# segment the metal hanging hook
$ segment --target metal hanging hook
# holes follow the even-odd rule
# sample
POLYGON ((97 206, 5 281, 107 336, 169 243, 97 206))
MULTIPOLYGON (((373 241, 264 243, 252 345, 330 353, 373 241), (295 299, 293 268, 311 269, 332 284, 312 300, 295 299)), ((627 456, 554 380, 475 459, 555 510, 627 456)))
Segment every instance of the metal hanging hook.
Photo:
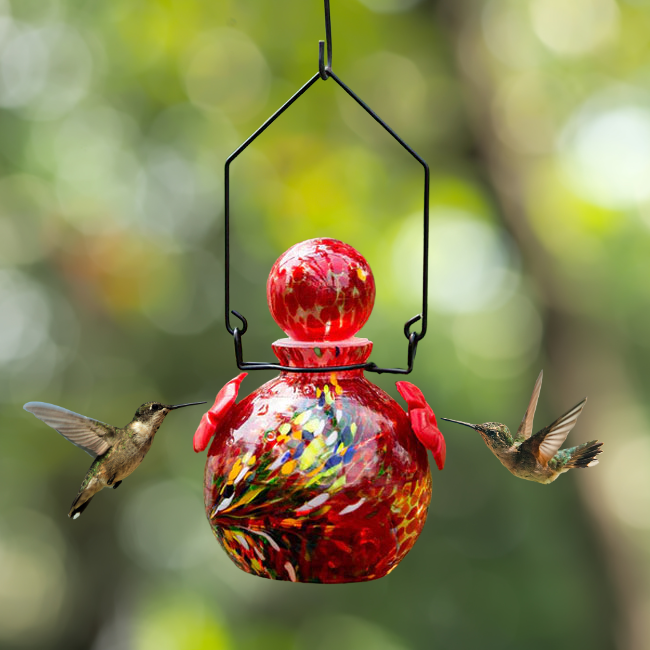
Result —
MULTIPOLYGON (((410 340, 411 334, 411 326, 418 322, 418 321, 422 320, 422 314, 418 314, 413 317, 406 322, 404 326, 404 333, 406 338, 410 340)), ((417 340, 420 340, 424 335, 423 333, 415 333, 417 340)))
POLYGON ((369 372, 399 374, 408 374, 412 372, 418 344, 424 337, 427 331, 428 293, 429 214, 430 176, 429 167, 425 160, 418 154, 332 71, 332 40, 331 31, 330 0, 324 0, 327 52, 327 64, 325 60, 325 41, 319 41, 319 71, 315 74, 228 157, 224 166, 224 235, 225 241, 224 303, 225 326, 234 339, 235 355, 238 368, 244 370, 269 369, 292 372, 306 372, 319 373, 361 369, 369 372), (232 162, 277 119, 319 80, 326 80, 330 78, 342 89, 422 166, 424 174, 423 238, 422 261, 422 310, 404 324, 404 334, 408 341, 407 360, 407 368, 381 368, 372 362, 343 366, 309 367, 300 368, 285 366, 275 363, 245 361, 243 355, 242 338, 248 328, 248 322, 242 314, 230 308, 230 170, 232 162), (233 326, 230 321, 231 314, 241 322, 241 327, 233 326), (420 331, 411 331, 412 326, 420 322, 420 331))
POLYGON ((321 40, 319 42, 319 72, 321 79, 326 80, 328 79, 332 70, 332 46, 331 25, 330 4, 329 0, 324 0, 326 34, 327 52, 327 65, 325 65, 324 56, 325 42, 321 40))
POLYGON ((241 329, 237 328, 237 329, 242 337, 246 332, 248 328, 248 323, 246 318, 236 310, 231 310, 231 312, 234 316, 238 318, 242 324, 242 325, 241 329))

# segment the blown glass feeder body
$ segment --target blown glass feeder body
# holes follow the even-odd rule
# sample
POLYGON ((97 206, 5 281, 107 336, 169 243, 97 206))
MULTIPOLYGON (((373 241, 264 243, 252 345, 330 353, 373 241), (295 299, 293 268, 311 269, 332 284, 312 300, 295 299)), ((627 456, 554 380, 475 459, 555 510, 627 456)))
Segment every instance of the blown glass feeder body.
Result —
MULTIPOLYGON (((431 482, 426 449, 414 435, 408 415, 391 397, 364 377, 362 369, 324 373, 283 372, 235 405, 233 400, 215 423, 214 437, 207 459, 204 484, 206 515, 220 544, 238 568, 261 577, 304 582, 342 583, 376 579, 389 573, 411 549, 423 527, 431 494, 431 482)), ((270 309, 277 322, 291 338, 279 340, 272 347, 282 366, 323 367, 355 364, 367 361, 373 345, 369 340, 352 336, 368 319, 374 300, 374 281, 367 263, 354 249, 335 240, 320 239, 299 243, 284 254, 273 267, 267 287, 270 309)))

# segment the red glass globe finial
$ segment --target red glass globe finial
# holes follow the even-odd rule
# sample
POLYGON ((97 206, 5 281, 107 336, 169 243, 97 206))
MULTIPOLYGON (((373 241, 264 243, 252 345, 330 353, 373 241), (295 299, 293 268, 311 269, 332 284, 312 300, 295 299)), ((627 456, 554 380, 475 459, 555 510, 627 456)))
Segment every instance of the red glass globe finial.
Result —
POLYGON ((292 339, 302 341, 341 341, 354 336, 368 320, 374 304, 375 292, 375 283, 370 267, 362 255, 349 245, 331 238, 315 238, 296 244, 280 256, 271 269, 267 284, 267 299, 272 316, 281 329, 292 339))

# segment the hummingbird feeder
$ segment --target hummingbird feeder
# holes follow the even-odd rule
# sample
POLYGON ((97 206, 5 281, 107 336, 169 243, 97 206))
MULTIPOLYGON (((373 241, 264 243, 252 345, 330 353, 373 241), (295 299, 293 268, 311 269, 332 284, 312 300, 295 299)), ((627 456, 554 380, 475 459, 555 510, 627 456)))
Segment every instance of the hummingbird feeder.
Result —
POLYGON ((214 534, 230 558, 242 570, 261 577, 302 582, 340 583, 365 581, 381 577, 393 570, 414 544, 424 525, 432 488, 426 449, 430 449, 440 470, 444 466, 445 444, 433 411, 418 388, 403 380, 396 385, 408 406, 408 412, 364 376, 364 372, 408 374, 412 371, 418 342, 427 334, 427 289, 429 166, 332 71, 332 48, 329 0, 325 0, 327 64, 324 41, 319 42, 319 71, 232 154, 225 163, 225 325, 234 339, 236 362, 240 370, 276 369, 280 374, 237 403, 237 394, 246 372, 226 384, 202 420, 193 439, 196 452, 209 448, 204 477, 205 509, 214 534), (349 95, 424 167, 424 235, 422 312, 405 323, 408 351, 406 368, 380 368, 369 360, 373 342, 355 336, 371 315, 376 285, 368 263, 353 247, 334 239, 320 238, 298 243, 281 255, 272 268, 267 283, 267 297, 272 316, 288 337, 272 344, 279 363, 253 362, 243 360, 242 338, 249 326, 244 315, 230 309, 229 264, 229 172, 232 161, 317 81, 332 79, 349 95), (231 325, 231 312, 241 324, 231 325), (420 332, 410 331, 420 321, 420 332))

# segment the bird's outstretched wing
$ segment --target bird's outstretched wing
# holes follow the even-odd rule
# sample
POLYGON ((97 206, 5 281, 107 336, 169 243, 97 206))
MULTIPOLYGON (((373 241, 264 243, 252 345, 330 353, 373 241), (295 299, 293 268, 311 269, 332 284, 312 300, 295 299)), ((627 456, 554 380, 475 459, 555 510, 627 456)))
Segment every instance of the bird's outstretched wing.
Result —
POLYGON ((543 369, 537 378, 529 404, 521 423, 518 429, 516 438, 519 440, 523 439, 524 440, 529 439, 533 430, 533 422, 536 409, 541 389, 543 376, 543 369))
POLYGON ((575 425, 579 416, 585 405, 587 397, 578 404, 572 408, 550 425, 544 428, 528 439, 521 444, 520 450, 534 454, 540 464, 546 465, 551 458, 556 454, 572 429, 575 425))
POLYGON ((114 429, 106 424, 52 404, 37 402, 28 402, 23 408, 57 431, 68 440, 94 457, 101 455, 107 451, 114 443, 114 429))

